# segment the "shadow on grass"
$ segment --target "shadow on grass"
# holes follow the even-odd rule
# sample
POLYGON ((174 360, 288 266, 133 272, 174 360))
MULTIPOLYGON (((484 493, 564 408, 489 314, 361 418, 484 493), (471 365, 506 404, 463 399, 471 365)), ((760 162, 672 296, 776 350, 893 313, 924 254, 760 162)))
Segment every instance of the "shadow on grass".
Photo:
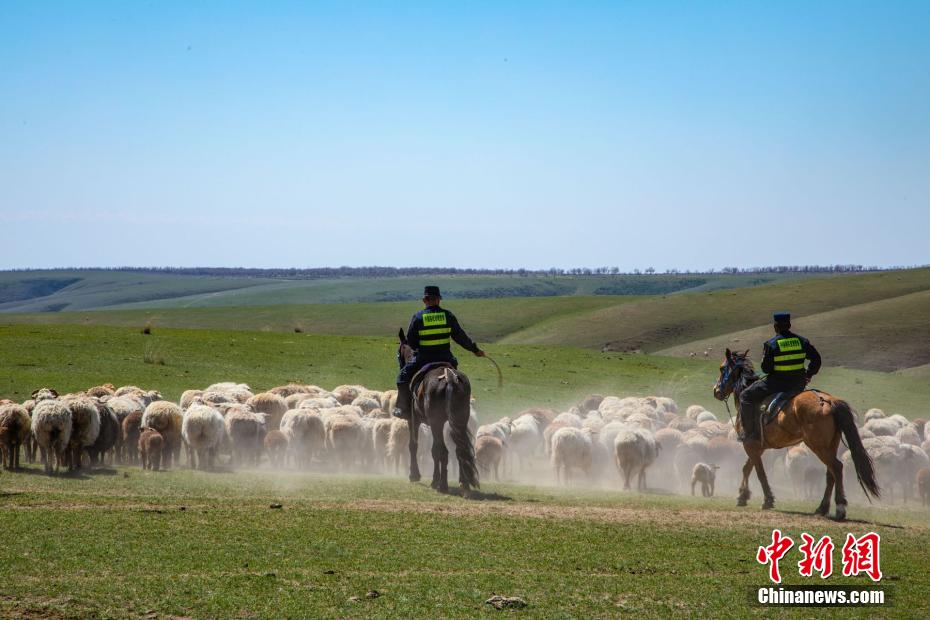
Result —
POLYGON ((460 497, 471 500, 478 501, 513 501, 512 497, 507 496, 491 492, 483 492, 479 490, 472 490, 465 492, 459 487, 452 487, 444 494, 460 497))
POLYGON ((777 509, 772 511, 781 514, 796 516, 809 517, 819 519, 825 519, 839 523, 851 523, 865 525, 885 527, 893 529, 906 529, 905 526, 861 519, 852 519, 847 517, 845 520, 837 520, 834 515, 823 516, 810 512, 777 509))

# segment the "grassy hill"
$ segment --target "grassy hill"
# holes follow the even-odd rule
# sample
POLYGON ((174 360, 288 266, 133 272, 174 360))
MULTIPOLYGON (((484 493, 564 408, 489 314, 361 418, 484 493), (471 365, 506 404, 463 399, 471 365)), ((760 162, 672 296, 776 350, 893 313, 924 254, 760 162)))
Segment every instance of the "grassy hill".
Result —
MULTIPOLYGON (((330 388, 343 383, 360 383, 376 389, 392 388, 397 371, 395 340, 384 338, 164 328, 149 336, 131 328, 71 325, 0 325, 0 350, 4 351, 4 372, 0 377, 0 397, 22 401, 35 389, 48 385, 67 392, 106 382, 148 386, 161 390, 165 397, 176 400, 183 390, 228 380, 243 381, 260 390, 291 381, 315 383, 330 388)), ((640 395, 660 394, 675 398, 683 406, 695 403, 705 405, 723 419, 727 415, 723 405, 712 398, 710 386, 717 376, 717 360, 692 360, 673 357, 612 353, 562 347, 511 345, 489 345, 486 350, 499 362, 505 375, 505 388, 497 388, 496 375, 490 363, 460 351, 461 368, 471 377, 480 413, 494 419, 530 406, 567 407, 589 393, 640 395)), ((922 378, 896 374, 829 368, 818 377, 817 386, 848 399, 859 411, 875 406, 912 417, 926 416, 926 403, 930 401, 930 385, 922 378)))
MULTIPOLYGON (((505 337, 501 342, 606 348, 623 351, 638 350, 657 352, 696 341, 768 324, 773 310, 787 308, 798 318, 922 292, 930 290, 930 269, 843 276, 739 289, 649 298, 633 303, 602 308, 538 324, 505 337)), ((930 315, 930 305, 901 302, 908 308, 917 324, 922 324, 923 316, 930 315)), ((851 363, 855 356, 840 351, 838 356, 845 363, 851 363)), ((900 329, 898 340, 909 338, 908 329, 900 329)), ((807 331, 810 338, 817 338, 818 334, 807 331)), ((887 316, 884 321, 893 321, 895 316, 887 316)))
MULTIPOLYGON (((810 337, 817 348, 828 355, 826 362, 850 367, 892 371, 911 367, 926 368, 930 361, 930 290, 888 299, 860 304, 798 318, 794 323, 795 330, 810 337)), ((742 330, 661 350, 659 354, 686 356, 693 351, 701 352, 711 347, 718 352, 726 348, 751 348, 755 359, 760 359, 762 342, 772 336, 773 330, 769 324, 748 330, 742 330)))
POLYGON ((163 273, 87 270, 54 270, 27 272, 0 272, 0 312, 50 312, 113 308, 225 307, 288 304, 417 301, 425 283, 435 283, 442 287, 450 299, 518 297, 546 297, 564 295, 656 295, 743 287, 822 276, 809 274, 612 275, 596 276, 443 275, 408 277, 352 277, 313 279, 285 279, 203 276, 163 273))

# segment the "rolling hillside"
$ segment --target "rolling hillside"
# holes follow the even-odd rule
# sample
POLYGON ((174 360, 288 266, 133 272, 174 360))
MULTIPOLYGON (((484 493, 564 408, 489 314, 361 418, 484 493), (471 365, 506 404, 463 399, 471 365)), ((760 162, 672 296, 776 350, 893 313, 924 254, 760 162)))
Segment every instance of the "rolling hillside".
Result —
MULTIPOLYGON (((814 343, 827 357, 827 363, 840 364, 846 367, 892 371, 914 367, 920 368, 930 364, 930 291, 920 292, 801 317, 793 322, 797 331, 810 337, 814 343)), ((754 358, 759 359, 761 355, 761 343, 772 336, 772 327, 768 324, 756 328, 738 331, 661 350, 658 354, 684 356, 711 348, 718 352, 727 347, 738 349, 751 348, 754 358)), ((921 371, 915 370, 912 374, 919 375, 921 371)))
POLYGON ((820 274, 721 274, 565 276, 511 275, 456 275, 303 279, 203 276, 127 271, 75 270, 0 272, 0 312, 26 313, 113 309, 256 306, 288 304, 382 302, 418 300, 425 282, 439 284, 450 299, 591 295, 605 296, 656 295, 737 288, 824 276, 820 274))

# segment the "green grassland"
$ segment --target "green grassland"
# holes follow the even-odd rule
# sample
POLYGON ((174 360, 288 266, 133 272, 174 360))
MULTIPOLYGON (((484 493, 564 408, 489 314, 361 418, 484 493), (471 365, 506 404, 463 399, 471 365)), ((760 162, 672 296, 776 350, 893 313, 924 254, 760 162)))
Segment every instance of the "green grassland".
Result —
POLYGON ((300 279, 199 276, 164 273, 88 270, 52 270, 48 271, 0 272, 0 312, 53 312, 113 308, 222 307, 288 304, 377 302, 417 300, 425 282, 437 284, 452 298, 548 297, 566 295, 643 295, 726 289, 820 277, 812 274, 720 274, 564 276, 524 275, 452 275, 381 277, 355 277, 300 279))
MULTIPOLYGON (((4 372, 0 377, 0 396, 22 401, 36 388, 50 386, 65 392, 103 383, 136 384, 161 390, 166 398, 177 399, 183 390, 228 380, 247 382, 258 391, 290 381, 314 383, 330 388, 343 383, 360 383, 375 389, 391 388, 396 374, 396 341, 388 338, 163 328, 145 336, 139 329, 105 326, 0 324, 0 340, 4 372)), ((500 390, 492 365, 459 349, 462 370, 470 376, 482 418, 495 419, 534 405, 565 408, 588 393, 644 396, 657 393, 675 398, 681 405, 702 404, 724 418, 726 409, 711 397, 710 387, 717 374, 717 360, 697 360, 558 347, 515 345, 488 345, 487 350, 502 366, 506 385, 500 390)), ((930 388, 924 378, 888 373, 828 368, 818 377, 816 386, 848 399, 859 411, 875 406, 911 417, 927 417, 930 388)))
MULTIPOLYGON (((930 364, 930 269, 823 277, 732 289, 657 296, 572 295, 483 299, 449 299, 445 305, 456 312, 465 327, 482 343, 533 344, 654 353, 684 357, 711 348, 717 353, 727 346, 751 348, 758 357, 761 342, 772 333, 768 318, 774 308, 788 308, 794 313, 797 329, 812 339, 824 353, 828 366, 888 371, 930 364)), ((160 327, 287 332, 383 337, 394 334, 420 305, 415 301, 390 302, 249 305, 234 307, 176 307, 1 315, 4 322, 126 326, 140 328, 147 323, 160 327)), ((237 289, 244 295, 261 286, 237 289)))
MULTIPOLYGON (((735 507, 732 497, 707 498, 541 488, 486 482, 484 501, 437 494, 422 483, 411 485, 401 478, 260 472, 208 473, 177 470, 159 473, 119 467, 76 477, 45 477, 32 468, 25 473, 0 475, 4 544, 0 546, 0 615, 10 618, 116 618, 501 617, 738 617, 922 617, 930 584, 925 543, 930 532, 925 511, 913 506, 890 508, 851 504, 849 523, 808 516, 810 502, 781 501, 775 511, 735 507), (882 584, 893 604, 886 608, 810 609, 758 608, 750 603, 751 592, 767 583, 767 569, 754 561, 757 547, 768 543, 775 527, 799 541, 801 532, 831 536, 840 547, 847 532, 881 534, 882 584), (527 608, 498 613, 483 602, 495 593, 523 598, 527 608)), ((867 577, 841 577, 839 548, 834 553, 836 573, 825 581, 798 576, 796 546, 781 563, 785 585, 871 585, 867 577)))

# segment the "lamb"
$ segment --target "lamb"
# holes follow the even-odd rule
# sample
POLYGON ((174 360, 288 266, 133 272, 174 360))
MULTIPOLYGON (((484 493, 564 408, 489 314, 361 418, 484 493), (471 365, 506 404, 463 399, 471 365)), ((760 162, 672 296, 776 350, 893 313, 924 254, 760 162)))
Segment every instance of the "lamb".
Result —
POLYGON ((322 450, 325 440, 325 430, 322 418, 311 410, 295 409, 287 412, 281 420, 281 430, 288 442, 288 451, 295 465, 299 468, 308 468, 314 456, 322 450))
POLYGON ((916 482, 918 493, 921 497, 923 506, 930 506, 930 467, 924 467, 919 470, 916 475, 916 482))
POLYGON ((485 435, 477 439, 475 445, 475 452, 476 462, 483 475, 489 475, 493 468, 495 480, 500 481, 499 469, 501 464, 504 452, 503 442, 497 436, 485 435))
POLYGON ((58 400, 43 399, 37 402, 32 419, 32 433, 40 449, 46 474, 52 473, 52 458, 55 457, 55 473, 58 473, 60 466, 64 461, 66 451, 70 442, 72 427, 72 420, 71 413, 67 406, 58 400))
POLYGON ((676 450, 673 459, 673 464, 677 479, 681 488, 686 488, 695 464, 707 461, 708 445, 708 439, 694 431, 688 431, 682 435, 682 442, 676 450))
POLYGON ((246 403, 255 413, 264 413, 266 417, 265 422, 268 430, 279 430, 281 418, 288 410, 287 404, 282 396, 266 392, 257 394, 248 399, 246 403))
POLYGON ((145 428, 140 435, 138 442, 138 449, 141 456, 142 466, 144 470, 150 470, 159 471, 163 454, 165 453, 163 438, 159 432, 150 428, 145 428))
POLYGON ((183 414, 181 429, 182 438, 189 448, 189 465, 193 468, 212 469, 217 452, 225 437, 225 422, 221 414, 213 408, 202 404, 192 404, 183 414))
POLYGON ((180 453, 182 437, 181 432, 183 416, 179 406, 167 401, 159 400, 149 404, 146 408, 141 421, 141 427, 155 429, 162 437, 162 447, 165 452, 161 460, 166 469, 170 467, 173 455, 180 453))
POLYGON ((267 433, 263 442, 265 450, 268 454, 271 467, 278 468, 283 465, 288 447, 288 442, 283 432, 279 430, 272 430, 267 433))
POLYGON ((236 465, 249 464, 258 465, 263 447, 263 442, 266 432, 264 417, 260 414, 253 413, 239 409, 229 409, 224 420, 231 446, 232 456, 231 464, 236 465))
POLYGON ((104 455, 114 449, 121 435, 121 430, 120 423, 114 413, 106 403, 97 402, 97 409, 99 416, 99 431, 96 439, 92 445, 87 447, 87 451, 89 455, 91 464, 94 465, 102 463, 104 455))
POLYGON ((125 418, 122 423, 122 440, 124 448, 126 452, 126 458, 129 464, 134 464, 138 454, 138 448, 143 412, 138 411, 134 411, 125 418))
POLYGON ((569 426, 557 430, 552 436, 551 455, 551 461, 555 471, 557 481, 566 485, 570 482, 572 469, 580 469, 586 477, 590 477, 592 464, 592 432, 569 426))
POLYGON ((651 465, 658 455, 658 446, 652 433, 646 429, 635 428, 621 430, 616 436, 614 443, 614 450, 616 465, 624 476, 624 490, 630 490, 630 479, 633 474, 637 474, 637 486, 640 491, 646 491, 645 471, 651 465))
POLYGON ((72 417, 72 426, 67 456, 69 460, 69 470, 74 471, 81 468, 81 459, 84 448, 93 445, 97 438, 100 430, 100 417, 98 409, 92 400, 86 397, 72 397, 61 400, 68 407, 72 417))
POLYGON ((15 404, 0 405, 0 448, 4 467, 9 470, 20 469, 20 447, 29 439, 31 428, 31 420, 25 407, 15 404))
POLYGON ((719 468, 717 464, 696 463, 692 471, 691 488, 691 494, 693 497, 696 483, 701 483, 702 497, 712 497, 714 494, 716 472, 719 468))

